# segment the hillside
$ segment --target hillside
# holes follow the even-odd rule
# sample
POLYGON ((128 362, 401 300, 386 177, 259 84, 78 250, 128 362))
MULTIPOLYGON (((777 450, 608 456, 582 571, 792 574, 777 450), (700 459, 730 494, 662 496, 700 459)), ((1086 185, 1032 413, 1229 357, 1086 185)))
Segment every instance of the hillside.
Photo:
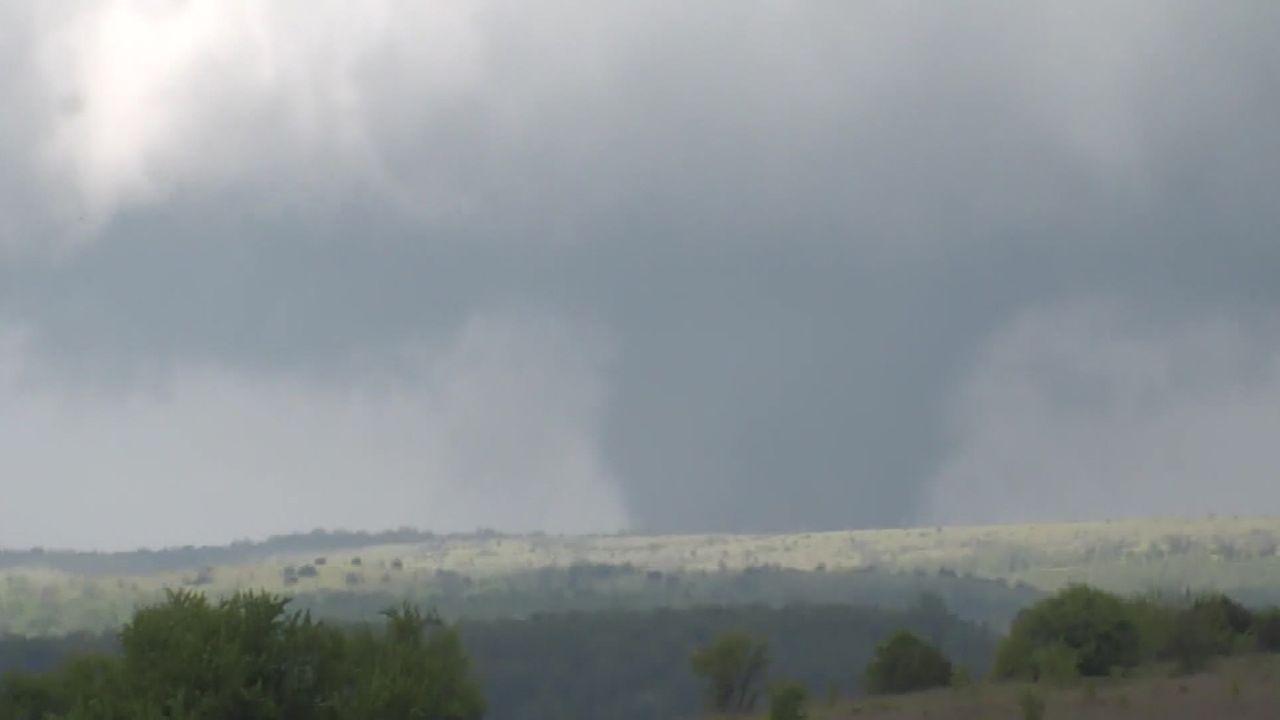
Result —
POLYGON ((1178 519, 974 527, 865 530, 791 534, 707 535, 508 536, 490 532, 445 536, 406 530, 376 535, 316 532, 218 548, 188 548, 108 554, 43 551, 0 552, 0 632, 45 633, 114 627, 139 603, 161 598, 164 588, 193 587, 218 595, 249 588, 289 594, 321 613, 352 620, 366 617, 402 597, 438 606, 452 616, 504 617, 534 612, 733 603, 848 602, 902 604, 922 592, 937 592, 966 617, 999 624, 1032 598, 1070 582, 1085 582, 1118 592, 1217 588, 1252 604, 1280 601, 1280 517, 1178 519))

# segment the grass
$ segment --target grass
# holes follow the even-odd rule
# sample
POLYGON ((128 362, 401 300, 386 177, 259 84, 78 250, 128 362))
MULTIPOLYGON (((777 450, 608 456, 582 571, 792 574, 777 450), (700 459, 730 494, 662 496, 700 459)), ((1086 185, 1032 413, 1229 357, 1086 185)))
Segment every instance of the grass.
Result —
POLYGON ((1086 680, 1069 685, 1053 686, 1006 683, 981 683, 968 687, 894 696, 867 698, 834 704, 814 703, 809 716, 814 720, 979 720, 1020 720, 1034 716, 1033 706, 1042 703, 1044 720, 1203 720, 1223 718, 1238 720, 1274 720, 1280 716, 1280 655, 1250 655, 1224 659, 1205 673, 1183 677, 1171 676, 1167 667, 1149 668, 1129 679, 1086 680))
POLYGON ((194 584, 213 595, 254 588, 285 594, 348 590, 410 595, 441 579, 440 572, 457 573, 477 587, 500 584, 503 578, 532 570, 586 563, 632 566, 660 571, 713 572, 770 565, 804 570, 873 568, 898 572, 950 572, 1023 583, 1049 592, 1071 582, 1085 582, 1109 590, 1132 593, 1156 589, 1220 589, 1249 601, 1280 601, 1280 517, 1208 517, 1080 523, 866 530, 783 534, 619 535, 569 537, 544 535, 439 537, 413 544, 386 544, 324 551, 324 564, 317 563, 317 553, 288 553, 201 569, 142 574, 74 575, 31 566, 0 569, 0 617, 33 618, 24 629, 37 632, 109 625, 128 616, 136 604, 160 597, 164 588, 194 584), (42 607, 61 606, 62 617, 40 620, 42 607), (306 570, 290 583, 285 569, 306 570), (68 615, 67 599, 76 599, 78 609, 68 615))

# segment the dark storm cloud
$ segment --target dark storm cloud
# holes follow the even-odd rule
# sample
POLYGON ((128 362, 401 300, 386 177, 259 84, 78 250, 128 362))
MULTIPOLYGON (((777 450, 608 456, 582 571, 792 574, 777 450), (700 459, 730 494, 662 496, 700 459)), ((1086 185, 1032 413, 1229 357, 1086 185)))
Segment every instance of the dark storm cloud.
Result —
MULTIPOLYGON (((13 228, 0 269, 0 313, 14 333, 12 405, 63 419, 153 402, 133 418, 140 453, 153 423, 174 422, 175 438, 257 417, 263 432, 305 406, 339 418, 315 432, 350 438, 315 460, 273 466, 280 487, 318 489, 310 505, 228 525, 240 534, 343 522, 340 472, 306 483, 315 466, 375 466, 396 509, 351 511, 349 524, 532 524, 478 505, 541 502, 537 524, 678 530, 825 527, 1092 514, 1100 489, 1124 482, 1140 456, 1177 442, 1204 472, 1219 466, 1221 442, 1184 437, 1205 418, 1260 418, 1221 399, 1240 386, 1265 393, 1270 376, 1240 369, 1275 362, 1275 344, 1248 343, 1278 304, 1275 190, 1280 160, 1272 119, 1280 108, 1274 5, 1125 4, 655 3, 620 10, 567 2, 529 7, 371 3, 360 14, 326 3, 266 11, 234 2, 152 5, 115 2, 40 15, 5 9, 26 32, 3 81, 29 100, 0 147, 12 168, 0 184, 27 189, 2 206, 13 228), (1100 401, 1079 421, 1059 400, 1054 362, 1095 369, 1080 382, 1121 392, 1133 353, 1092 333, 1126 311, 1141 319, 1106 332, 1141 336, 1145 361, 1164 366, 1181 347, 1230 344, 1210 380, 1156 382, 1178 412, 1128 415, 1108 427, 1134 449, 1101 451, 1098 437, 1062 428, 1115 413, 1100 401), (1001 498, 1002 485, 1072 484, 1072 472, 1108 478, 1055 505, 1001 498), (363 394, 372 377, 423 406, 409 414, 363 394), (235 401, 208 419, 191 399, 222 386, 235 401), (1042 476, 1027 468, 1093 452, 1101 459, 1042 476), (1080 350, 1055 351, 1037 321, 1079 340, 1080 350), (998 393, 1004 371, 1037 402, 1019 404, 998 393), (485 478, 491 490, 467 496, 445 478, 485 478), (478 346, 477 375, 450 361, 478 346), (182 42, 131 44, 160 30, 182 42), (454 510, 412 510, 454 496, 454 510), (404 426, 413 441, 378 443, 404 426)), ((258 449, 227 440, 228 468, 178 449, 133 474, 216 481, 229 496, 262 484, 258 449)), ((152 480, 166 491, 146 513, 182 506, 197 481, 152 480)), ((1201 492, 1171 492, 1167 512, 1198 510, 1201 492)), ((88 467, 58 466, 94 485, 124 482, 88 467)), ((103 445, 104 426, 88 422, 64 437, 103 445)), ((179 528, 156 525, 137 541, 181 540, 179 528)), ((113 530, 82 517, 76 543, 113 530)), ((1238 455, 1265 464, 1267 444, 1248 442, 1238 455)), ((28 452, 10 470, 44 467, 44 455, 28 452)), ((1257 473, 1239 471, 1238 497, 1258 486, 1257 473)), ((281 435, 278 445, 305 458, 301 440, 281 435)), ((224 530, 211 520, 196 533, 214 539, 224 530)))

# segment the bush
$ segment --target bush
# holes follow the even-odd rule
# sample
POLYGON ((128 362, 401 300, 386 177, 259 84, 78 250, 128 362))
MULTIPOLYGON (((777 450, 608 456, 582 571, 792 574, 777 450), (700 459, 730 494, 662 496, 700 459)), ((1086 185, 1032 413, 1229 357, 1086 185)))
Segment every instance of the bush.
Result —
POLYGON ((770 701, 769 720, 805 720, 809 717, 807 709, 807 693, 803 685, 793 682, 785 682, 777 685, 770 691, 770 701))
POLYGON ((1080 679, 1079 666, 1079 652, 1062 642, 1056 642, 1037 648, 1032 654, 1032 660, 1035 670, 1035 674, 1038 679, 1060 684, 1068 684, 1080 679))
POLYGON ((1141 660, 1142 644, 1131 606, 1117 596, 1082 585, 1073 585, 1019 613, 1012 624, 1009 635, 998 648, 994 670, 997 677, 1039 679, 1045 669, 1040 666, 1048 660, 1059 661, 1064 655, 1064 648, 1074 654, 1075 672, 1081 676, 1108 676, 1114 668, 1134 667, 1141 660))
POLYGON ((950 681, 951 687, 955 689, 962 689, 972 687, 973 683, 971 675, 967 667, 958 664, 953 666, 952 675, 950 681))
POLYGON ((1280 652, 1280 608, 1272 608, 1258 613, 1254 617, 1252 632, 1256 639, 1259 649, 1265 652, 1280 652))
POLYGON ((214 603, 198 593, 170 591, 164 603, 139 609, 119 633, 119 656, 86 656, 69 659, 58 670, 40 675, 8 674, 0 678, 0 718, 92 718, 96 720, 254 718, 287 718, 291 720, 351 720, 367 718, 448 718, 452 720, 481 720, 485 705, 457 632, 433 614, 424 614, 409 606, 386 612, 386 629, 380 632, 365 627, 351 633, 313 620, 306 612, 287 612, 285 598, 244 592, 214 603))
POLYGON ((1153 595, 1129 601, 1129 607, 1140 638, 1140 658, 1142 662, 1149 662, 1165 657, 1167 649, 1172 641, 1175 621, 1178 610, 1158 595, 1153 595))
POLYGON ((1045 717, 1046 704, 1044 699, 1039 695, 1031 691, 1026 691, 1019 697, 1019 706, 1023 720, 1041 720, 1045 717))
POLYGON ((907 631, 900 630, 876 646, 873 658, 866 669, 866 686, 868 691, 874 693, 901 693, 950 685, 952 677, 952 664, 938 648, 907 631))
POLYGON ((1191 612, 1201 615, 1208 621, 1221 629, 1223 633, 1231 635, 1243 635, 1249 632, 1253 624, 1253 613, 1242 605, 1222 593, 1214 593, 1198 597, 1191 606, 1191 612))
POLYGON ((719 713, 748 712, 754 707, 757 696, 757 686, 769 662, 767 645, 742 632, 726 632, 708 645, 698 649, 692 654, 690 662, 693 672, 705 681, 707 702, 711 709, 719 713))
POLYGON ((1188 673, 1199 671, 1207 666, 1212 658, 1251 648, 1262 641, 1256 635, 1257 631, 1253 614, 1246 608, 1222 594, 1210 594, 1196 599, 1190 606, 1176 612, 1162 656, 1176 662, 1178 672, 1188 673))

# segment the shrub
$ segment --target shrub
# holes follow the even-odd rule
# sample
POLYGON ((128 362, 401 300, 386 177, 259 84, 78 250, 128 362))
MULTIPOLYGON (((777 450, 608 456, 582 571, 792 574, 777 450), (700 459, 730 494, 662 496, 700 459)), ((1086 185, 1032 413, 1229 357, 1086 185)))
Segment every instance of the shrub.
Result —
POLYGON ((1079 652, 1062 642, 1055 642, 1035 649, 1032 654, 1032 661, 1036 677, 1041 680, 1062 684, 1072 683, 1080 678, 1079 665, 1079 652))
POLYGON ((1042 720, 1045 715, 1046 704, 1044 699, 1039 695, 1032 691, 1028 690, 1021 695, 1019 699, 1019 706, 1023 720, 1042 720))
POLYGON ((334 720, 338 718, 422 717, 479 720, 484 715, 484 703, 455 629, 409 606, 386 612, 386 628, 379 633, 367 627, 348 633, 311 619, 308 613, 287 611, 284 597, 241 593, 215 603, 201 595, 169 592, 165 603, 140 609, 120 633, 120 657, 69 666, 60 673, 69 712, 56 716, 118 720, 128 718, 289 718, 293 720, 334 720))
POLYGON ((1131 607, 1119 597, 1087 586, 1073 585, 1019 613, 1012 624, 1010 633, 998 648, 994 671, 997 677, 1040 679, 1042 669, 1036 661, 1045 662, 1051 655, 1055 661, 1061 659, 1062 650, 1046 651, 1045 648, 1065 648, 1075 654, 1075 671, 1081 676, 1108 676, 1115 667, 1125 668, 1135 666, 1141 660, 1141 640, 1131 607))
POLYGON ((866 669, 866 687, 869 692, 881 694, 908 692, 949 685, 952 678, 952 664, 937 647, 904 630, 900 630, 878 645, 871 660, 866 669))
POLYGON ((1280 608, 1272 608, 1255 614, 1252 630, 1260 650, 1267 652, 1280 652, 1280 608))
POLYGON ((1175 662, 1178 672, 1185 673, 1196 672, 1205 668, 1213 656, 1221 654, 1229 647, 1228 638, 1202 615, 1185 609, 1176 616, 1171 637, 1163 655, 1175 662))
POLYGON ((1214 656, 1227 655, 1244 646, 1248 640, 1247 634, 1253 628, 1254 620, 1252 613, 1241 605, 1222 594, 1213 594, 1198 598, 1188 607, 1178 612, 1175 616, 1165 655, 1176 662, 1179 672, 1189 673, 1203 669, 1214 656))
POLYGON ((1144 662, 1163 658, 1171 641, 1178 610, 1156 594, 1129 601, 1132 618, 1137 628, 1140 639, 1140 659, 1144 662))
POLYGON ((770 701, 769 720, 805 720, 809 717, 807 709, 807 693, 803 685, 793 682, 785 682, 777 685, 770 691, 770 701))
POLYGON ((742 632, 726 632, 711 643, 696 650, 692 655, 690 661, 693 672, 705 680, 707 701, 712 710, 722 713, 750 711, 754 707, 757 696, 757 685, 769 662, 767 645, 742 632))
POLYGON ((1198 597, 1191 606, 1191 611, 1202 615, 1209 619, 1227 633, 1235 635, 1242 635, 1248 632, 1253 624, 1253 616, 1252 612, 1239 603, 1221 593, 1214 593, 1198 597))

